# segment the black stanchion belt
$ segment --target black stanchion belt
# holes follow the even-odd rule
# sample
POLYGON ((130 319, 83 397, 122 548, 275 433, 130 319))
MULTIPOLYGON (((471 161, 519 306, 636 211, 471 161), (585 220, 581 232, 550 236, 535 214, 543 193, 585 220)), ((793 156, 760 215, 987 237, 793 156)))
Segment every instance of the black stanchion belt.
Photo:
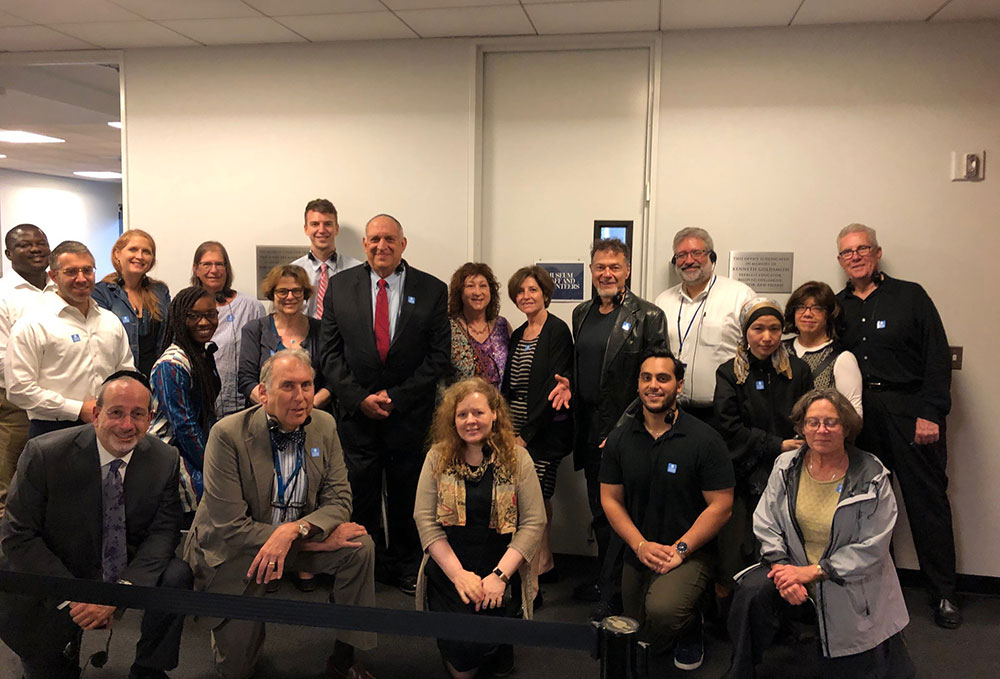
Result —
POLYGON ((596 654, 597 630, 591 624, 545 622, 463 614, 353 606, 239 595, 199 592, 167 588, 112 584, 89 580, 0 571, 0 591, 52 600, 54 606, 64 600, 111 605, 124 608, 149 609, 170 613, 314 627, 323 627, 411 636, 429 637, 494 644, 499 643, 569 649, 596 654))

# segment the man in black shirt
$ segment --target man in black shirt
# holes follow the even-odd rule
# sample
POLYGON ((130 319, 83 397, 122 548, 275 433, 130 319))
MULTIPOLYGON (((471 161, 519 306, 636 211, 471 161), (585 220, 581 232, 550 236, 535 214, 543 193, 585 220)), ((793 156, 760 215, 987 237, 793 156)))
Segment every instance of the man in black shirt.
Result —
POLYGON ((896 476, 907 507, 915 549, 936 604, 935 622, 945 628, 958 628, 962 616, 955 600, 956 561, 950 503, 947 494, 945 419, 950 409, 950 354, 944 328, 934 304, 920 284, 891 278, 877 269, 882 254, 873 228, 853 223, 842 230, 838 237, 838 260, 850 279, 838 296, 844 308, 844 345, 856 355, 864 381, 863 401, 864 427, 857 446, 876 454, 896 476))
MULTIPOLYGON (((604 569, 608 553, 612 552, 610 564, 616 562, 615 547, 609 548, 611 529, 601 507, 598 477, 601 461, 601 446, 618 419, 636 396, 635 380, 641 354, 652 346, 667 347, 667 327, 663 311, 625 288, 630 272, 630 250, 620 239, 599 239, 591 247, 591 275, 598 297, 580 304, 573 310, 572 323, 575 346, 572 392, 575 429, 574 463, 577 470, 584 469, 595 538, 598 548, 598 565, 602 583, 588 582, 574 590, 574 596, 586 600, 603 600, 602 613, 615 613, 618 588, 617 568, 604 569)), ((563 379, 550 396, 555 408, 565 399, 568 382, 563 379)))
POLYGON ((697 603, 712 583, 713 566, 711 554, 714 538, 731 515, 735 478, 725 442, 712 427, 676 408, 676 399, 683 385, 684 365, 673 358, 668 350, 657 347, 646 352, 639 372, 638 389, 642 407, 641 415, 625 419, 607 437, 600 474, 602 504, 612 527, 632 551, 626 552, 622 575, 623 613, 640 621, 644 635, 657 647, 666 648, 675 641, 674 662, 679 669, 694 670, 702 664, 703 652, 701 621, 697 603))

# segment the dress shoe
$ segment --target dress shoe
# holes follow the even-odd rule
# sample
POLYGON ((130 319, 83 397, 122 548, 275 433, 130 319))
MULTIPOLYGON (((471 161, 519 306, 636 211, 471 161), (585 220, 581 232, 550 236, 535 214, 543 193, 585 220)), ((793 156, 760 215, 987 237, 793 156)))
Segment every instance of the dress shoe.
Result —
POLYGON ((345 671, 337 668, 333 663, 328 662, 326 675, 331 679, 375 679, 374 675, 371 673, 358 661, 345 671))
POLYGON ((412 575, 402 575, 397 578, 395 585, 403 594, 410 596, 415 596, 417 580, 416 576, 412 575))
POLYGON ((303 578, 296 576, 293 581, 295 587, 300 591, 306 593, 315 591, 317 587, 316 581, 316 577, 314 576, 310 578, 303 578))
POLYGON ((593 602, 600 601, 601 596, 599 587, 596 581, 587 581, 574 587, 572 594, 572 598, 580 601, 593 602))
POLYGON ((132 665, 127 679, 169 679, 169 678, 165 671, 147 668, 135 665, 132 665))
POLYGON ((274 579, 266 583, 265 588, 265 592, 269 594, 275 593, 280 589, 281 583, 281 579, 274 579))
POLYGON ((935 609, 934 616, 935 623, 939 626, 946 629, 957 629, 962 623, 962 617, 960 609, 953 599, 946 598, 942 598, 935 609))

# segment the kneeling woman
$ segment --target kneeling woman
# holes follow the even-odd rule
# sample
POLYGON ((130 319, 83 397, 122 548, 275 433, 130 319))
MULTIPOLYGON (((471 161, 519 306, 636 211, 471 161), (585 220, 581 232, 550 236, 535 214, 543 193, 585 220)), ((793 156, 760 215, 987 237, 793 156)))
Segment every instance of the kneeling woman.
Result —
MULTIPOLYGON (((547 521, 541 490, 531 457, 526 450, 516 444, 509 413, 496 388, 476 376, 459 382, 447 389, 435 413, 432 430, 433 444, 427 455, 418 484, 414 515, 425 555, 418 578, 416 602, 419 610, 425 605, 430 610, 500 616, 514 615, 521 606, 529 619, 538 577, 528 569, 547 521), (521 601, 515 602, 506 595, 510 580, 520 578, 521 601)), ((481 666, 488 663, 495 672, 513 667, 512 647, 445 640, 437 640, 445 664, 455 679, 472 678, 481 666)))
POLYGON ((761 544, 762 563, 741 574, 729 621, 729 632, 733 645, 733 659, 728 678, 753 678, 754 668, 773 639, 781 617, 810 599, 815 603, 821 652, 821 677, 871 679, 914 677, 915 672, 900 633, 909 620, 889 548, 898 512, 888 472, 877 458, 852 446, 862 421, 846 398, 835 389, 816 389, 803 396, 792 409, 792 421, 805 439, 805 446, 777 458, 764 494, 754 513, 753 529, 761 544))

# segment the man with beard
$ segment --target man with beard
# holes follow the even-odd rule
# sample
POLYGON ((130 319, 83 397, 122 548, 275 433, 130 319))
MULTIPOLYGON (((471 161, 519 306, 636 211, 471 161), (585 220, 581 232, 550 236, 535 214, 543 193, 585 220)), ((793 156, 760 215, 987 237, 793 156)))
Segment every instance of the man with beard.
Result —
POLYGON ((674 237, 672 262, 682 282, 661 293, 654 301, 664 312, 670 327, 670 348, 674 355, 688 366, 687 389, 680 402, 685 411, 706 422, 712 422, 716 369, 723 363, 734 356, 741 333, 739 316, 742 306, 755 295, 753 290, 743 283, 714 273, 717 257, 712 238, 708 232, 699 228, 683 228, 674 237))
POLYGON ((698 603, 712 582, 714 537, 730 517, 733 499, 734 474, 725 443, 715 430, 675 406, 684 381, 684 365, 663 348, 653 348, 644 353, 638 376, 638 390, 642 408, 641 417, 625 418, 607 437, 600 474, 602 504, 612 528, 632 550, 625 553, 622 580, 624 614, 641 622, 641 633, 657 653, 674 646, 674 665, 683 670, 694 670, 702 665, 704 650, 701 618, 698 603))

